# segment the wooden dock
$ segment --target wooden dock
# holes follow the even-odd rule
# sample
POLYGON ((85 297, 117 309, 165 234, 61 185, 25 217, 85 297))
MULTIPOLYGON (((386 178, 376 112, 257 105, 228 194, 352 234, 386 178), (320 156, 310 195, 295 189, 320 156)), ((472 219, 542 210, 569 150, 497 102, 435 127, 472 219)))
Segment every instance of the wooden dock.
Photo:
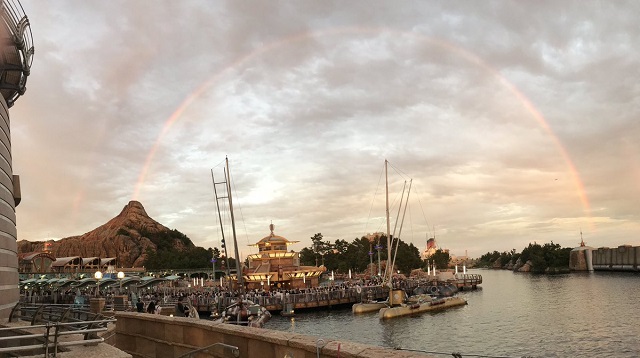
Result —
MULTIPOLYGON (((388 298, 388 288, 380 286, 365 286, 360 288, 354 287, 350 288, 293 294, 289 293, 278 293, 273 296, 247 295, 247 299, 264 307, 271 312, 279 312, 283 310, 285 303, 292 303, 294 310, 328 308, 336 306, 352 304, 371 299, 378 300, 388 298)), ((236 297, 221 297, 218 302, 202 301, 192 302, 199 312, 210 312, 217 307, 225 307, 236 301, 236 297)))
POLYGON ((478 274, 458 274, 455 284, 459 290, 476 289, 478 285, 482 284, 482 276, 478 274))
MULTIPOLYGON (((271 296, 254 295, 250 294, 246 298, 264 307, 271 312, 281 312, 287 303, 292 303, 294 310, 319 309, 352 304, 369 300, 386 300, 389 294, 389 288, 381 286, 357 286, 348 288, 326 287, 314 292, 296 293, 287 293, 279 292, 271 296)), ((457 287, 461 291, 475 289, 482 283, 482 276, 477 274, 458 274, 455 281, 449 282, 457 287)), ((197 308, 198 312, 210 312, 216 307, 220 308, 228 306, 237 300, 233 297, 220 297, 216 303, 209 300, 191 302, 197 308)), ((410 293, 419 285, 428 285, 436 283, 422 282, 415 280, 406 280, 400 288, 410 293)))

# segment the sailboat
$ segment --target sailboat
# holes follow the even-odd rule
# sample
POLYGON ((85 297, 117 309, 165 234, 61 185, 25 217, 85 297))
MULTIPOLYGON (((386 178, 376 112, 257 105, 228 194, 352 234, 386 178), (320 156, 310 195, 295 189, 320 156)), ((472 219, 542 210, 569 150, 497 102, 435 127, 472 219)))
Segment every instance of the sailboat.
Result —
POLYGON ((212 178, 214 186, 214 192, 216 199, 216 205, 223 235, 222 243, 226 254, 226 247, 224 239, 224 233, 218 200, 227 198, 229 207, 234 246, 237 283, 239 292, 238 297, 236 302, 223 309, 221 314, 216 312, 211 315, 217 318, 216 322, 243 325, 254 327, 263 327, 266 322, 271 318, 270 312, 265 308, 249 300, 245 299, 245 290, 237 241, 233 208, 232 193, 230 180, 229 163, 228 158, 225 158, 225 181, 216 183, 212 172, 212 178), (221 184, 225 185, 227 197, 219 197, 215 186, 221 184))
MULTIPOLYGON (((388 287, 389 291, 388 299, 385 301, 368 301, 354 304, 351 312, 356 313, 378 312, 381 319, 385 319, 409 315, 424 312, 444 309, 467 304, 467 301, 459 297, 439 298, 434 298, 427 294, 408 297, 405 291, 401 289, 394 289, 392 283, 393 269, 395 262, 395 253, 392 257, 392 252, 393 242, 391 234, 389 207, 388 172, 388 161, 385 159, 385 181, 386 201, 387 251, 388 253, 386 266, 382 285, 388 287)), ((404 209, 406 213, 406 209, 411 188, 410 182, 404 209)), ((401 210, 401 204, 398 210, 398 218, 401 210)), ((404 190, 400 202, 404 200, 404 190)), ((402 231, 402 224, 399 230, 402 231)))
MULTIPOLYGON (((387 283, 390 291, 387 305, 379 309, 379 319, 386 319, 410 315, 414 315, 419 313, 439 310, 468 304, 465 299, 458 297, 434 298, 428 294, 416 295, 408 297, 405 291, 401 289, 394 289, 392 285, 391 280, 395 258, 391 263, 391 269, 388 264, 385 273, 389 270, 389 274, 387 283)), ((387 231, 389 234, 388 195, 388 181, 387 184, 387 231)), ((391 258, 391 241, 388 234, 388 245, 389 258, 391 258)), ((386 174, 386 167, 387 161, 385 161, 385 176, 386 174)))
MULTIPOLYGON (((389 198, 388 191, 388 162, 385 158, 385 181, 386 203, 386 226, 387 248, 388 253, 387 258, 387 264, 383 278, 382 286, 388 286, 392 291, 392 285, 391 280, 393 273, 393 262, 391 258, 391 251, 392 243, 390 229, 389 198), (391 269, 389 266, 391 263, 391 269)), ((389 307, 393 301, 392 292, 390 292, 389 298, 384 301, 374 301, 370 298, 366 301, 354 304, 351 311, 355 314, 374 312, 378 312, 380 309, 389 307)), ((407 201, 408 199, 408 193, 407 195, 407 201)), ((403 196, 404 198, 404 191, 403 196)))

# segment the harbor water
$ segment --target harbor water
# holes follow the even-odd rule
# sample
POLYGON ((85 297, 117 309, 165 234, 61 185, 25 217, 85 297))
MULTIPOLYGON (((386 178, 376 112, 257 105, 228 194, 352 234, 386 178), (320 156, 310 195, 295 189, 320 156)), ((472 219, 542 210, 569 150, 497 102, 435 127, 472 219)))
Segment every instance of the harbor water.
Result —
POLYGON ((638 310, 640 294, 640 273, 623 273, 607 272, 577 273, 549 276, 498 270, 470 270, 483 276, 482 287, 478 290, 459 293, 468 300, 468 305, 436 313, 429 313, 383 321, 379 319, 377 313, 353 316, 350 307, 312 312, 297 312, 294 318, 275 315, 265 328, 317 336, 325 341, 351 341, 380 346, 428 352, 444 357, 459 353, 463 356, 510 357, 640 357, 640 314, 638 310))

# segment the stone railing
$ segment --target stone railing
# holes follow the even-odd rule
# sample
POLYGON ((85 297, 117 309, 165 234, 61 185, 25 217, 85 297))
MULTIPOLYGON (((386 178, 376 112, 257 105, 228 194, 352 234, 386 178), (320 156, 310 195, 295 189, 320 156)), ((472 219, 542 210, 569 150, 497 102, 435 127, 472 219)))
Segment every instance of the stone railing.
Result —
POLYGON ((178 357, 203 347, 218 343, 238 347, 241 358, 259 357, 264 358, 299 358, 312 357, 329 358, 340 357, 363 358, 388 358, 429 357, 429 355, 413 352, 401 351, 346 341, 336 341, 319 339, 315 337, 293 333, 225 324, 205 320, 128 312, 116 312, 116 347, 137 358, 158 357, 178 357))

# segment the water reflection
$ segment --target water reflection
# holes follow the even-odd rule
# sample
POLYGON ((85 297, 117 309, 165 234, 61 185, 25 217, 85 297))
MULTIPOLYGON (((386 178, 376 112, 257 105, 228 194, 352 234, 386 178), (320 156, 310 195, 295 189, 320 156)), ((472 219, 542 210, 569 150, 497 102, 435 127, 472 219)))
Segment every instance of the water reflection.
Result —
POLYGON ((540 357, 593 356, 604 357, 640 357, 640 346, 635 342, 640 334, 640 321, 636 317, 636 303, 640 293, 640 275, 632 273, 577 273, 554 276, 534 275, 499 271, 479 270, 484 279, 482 289, 462 293, 470 305, 445 311, 381 321, 376 313, 354 316, 349 308, 312 312, 296 312, 295 320, 275 315, 265 328, 316 336, 329 340, 347 340, 380 346, 447 353, 458 352, 469 354, 515 357, 527 356, 540 357))

